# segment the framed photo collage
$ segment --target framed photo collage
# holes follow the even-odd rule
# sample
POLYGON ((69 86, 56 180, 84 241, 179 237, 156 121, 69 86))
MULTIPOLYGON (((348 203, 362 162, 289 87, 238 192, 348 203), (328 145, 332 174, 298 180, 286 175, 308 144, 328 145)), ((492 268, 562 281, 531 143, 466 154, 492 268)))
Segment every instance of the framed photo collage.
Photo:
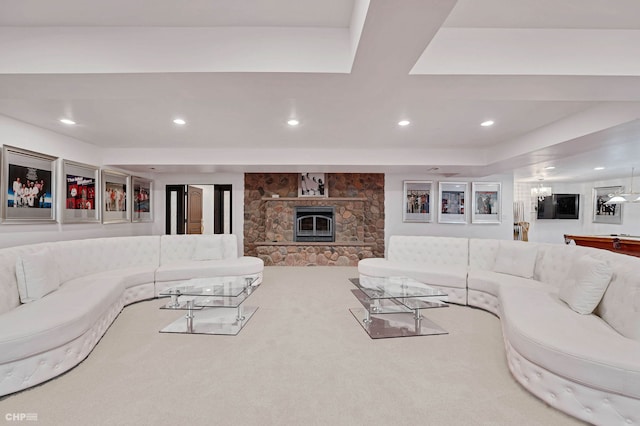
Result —
POLYGON ((501 184, 497 182, 472 182, 470 187, 468 182, 439 182, 436 189, 436 183, 431 181, 405 180, 403 184, 403 222, 421 222, 426 223, 434 221, 437 216, 438 223, 465 224, 471 219, 471 223, 478 224, 501 224, 501 184))
POLYGON ((132 176, 122 172, 98 168, 98 167, 11 146, 3 145, 0 160, 0 218, 3 224, 20 224, 53 222, 70 223, 98 223, 149 222, 153 220, 152 211, 153 181, 142 177, 132 176))

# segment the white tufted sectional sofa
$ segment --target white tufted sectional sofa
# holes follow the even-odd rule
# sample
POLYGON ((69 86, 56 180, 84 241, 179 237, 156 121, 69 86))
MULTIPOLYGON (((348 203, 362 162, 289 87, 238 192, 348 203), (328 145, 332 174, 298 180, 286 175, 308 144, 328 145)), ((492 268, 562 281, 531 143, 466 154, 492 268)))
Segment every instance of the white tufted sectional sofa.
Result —
POLYGON ((165 235, 161 237, 160 254, 160 264, 155 273, 155 295, 158 296, 161 291, 169 287, 191 278, 201 278, 215 276, 233 276, 258 274, 258 279, 253 285, 261 284, 264 263, 261 259, 249 256, 238 257, 237 236, 228 234, 226 235, 216 235, 213 240, 210 235, 193 235, 186 238, 182 235, 165 235), (203 258, 211 258, 204 262, 203 258), (211 241, 214 245, 209 244, 211 241))
POLYGON ((176 282, 197 277, 257 274, 259 284, 262 278, 263 264, 262 259, 238 256, 237 237, 233 235, 183 235, 179 236, 145 236, 90 239, 47 243, 0 249, 0 397, 35 385, 57 376, 77 365, 88 355, 124 307, 131 303, 156 297, 161 290, 176 282), (33 292, 24 286, 25 282, 41 280, 51 281, 53 276, 58 288, 32 300, 33 292), (45 267, 46 276, 33 276, 40 267, 45 267))
POLYGON ((436 288, 440 288, 448 294, 448 301, 462 305, 467 303, 467 275, 469 251, 468 239, 449 237, 391 236, 386 259, 376 258, 363 259, 358 264, 359 274, 373 276, 408 276, 436 288))
POLYGON ((528 242, 440 237, 392 236, 389 243, 387 259, 365 259, 359 262, 359 273, 366 276, 406 275, 448 292, 452 302, 481 308, 500 316, 509 369, 522 386, 555 408, 593 424, 614 425, 640 424, 640 259, 594 248, 528 242), (567 284, 573 284, 586 258, 593 264, 606 266, 612 274, 605 291, 598 296, 593 313, 579 314, 567 296, 567 284), (531 264, 523 268, 524 261, 507 266, 519 273, 496 272, 518 256, 511 258, 512 253, 525 251, 531 258, 531 264), (465 286, 460 286, 461 273, 466 276, 465 286), (456 256, 462 256, 457 262, 451 259, 456 256), (447 277, 448 267, 452 274, 447 277))

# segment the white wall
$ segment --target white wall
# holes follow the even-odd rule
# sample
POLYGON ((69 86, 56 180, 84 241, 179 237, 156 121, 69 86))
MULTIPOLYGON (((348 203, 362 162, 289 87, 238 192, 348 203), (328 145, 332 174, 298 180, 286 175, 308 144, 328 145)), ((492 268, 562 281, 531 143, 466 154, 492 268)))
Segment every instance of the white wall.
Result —
MULTIPOLYGON (((618 186, 624 186, 625 190, 630 191, 630 178, 615 179, 581 183, 555 183, 545 182, 544 186, 550 186, 554 193, 575 193, 580 194, 579 220, 562 219, 551 219, 541 220, 537 219, 533 207, 526 209, 529 214, 528 220, 531 224, 529 232, 529 240, 537 242, 558 243, 564 243, 564 234, 590 235, 626 234, 640 236, 640 203, 632 203, 623 205, 622 212, 622 224, 614 224, 593 223, 593 188, 597 187, 618 186)), ((537 185, 523 184, 515 185, 519 189, 518 198, 529 204, 533 202, 530 196, 530 188, 537 185)), ((634 192, 638 186, 634 181, 634 192)))
MULTIPOLYGON (((509 239, 513 239, 513 175, 496 175, 480 179, 459 177, 451 178, 444 178, 437 176, 410 174, 385 174, 385 246, 388 246, 388 240, 391 235, 425 235, 463 237, 509 239), (446 182, 468 182, 468 200, 471 200, 471 182, 500 182, 502 193, 502 220, 500 224, 470 224, 470 213, 466 224, 445 224, 437 222, 437 190, 439 181, 446 182), (433 181, 434 185, 435 202, 433 210, 435 214, 432 223, 404 223, 402 218, 405 199, 403 192, 403 180, 422 180, 433 181)), ((469 204, 467 211, 471 212, 469 204)))
POLYGON ((522 192, 522 196, 525 197, 525 206, 530 207, 524 211, 528 211, 529 216, 527 220, 530 224, 529 233, 528 232, 529 241, 562 244, 564 243, 564 234, 571 234, 584 235, 585 214, 590 221, 590 217, 586 206, 590 203, 590 199, 583 194, 583 184, 577 183, 553 183, 545 182, 544 186, 551 186, 554 193, 580 194, 579 207, 579 219, 537 219, 535 209, 537 205, 537 199, 533 199, 530 195, 530 188, 538 185, 527 185, 526 190, 522 192))
MULTIPOLYGON (((102 237, 137 235, 147 235, 151 233, 153 227, 151 223, 95 224, 70 224, 50 223, 21 225, 2 223, 0 227, 0 248, 41 242, 102 237)), ((17 121, 0 115, 0 140, 5 144, 46 154, 59 157, 57 168, 60 173, 62 159, 66 159, 102 167, 102 161, 101 151, 93 145, 40 128, 17 121)), ((5 183, 1 182, 2 188, 4 191, 5 183)))
POLYGON ((203 185, 228 184, 232 185, 232 233, 238 236, 238 246, 240 256, 244 253, 243 243, 244 237, 244 173, 203 173, 199 174, 158 174, 154 176, 154 195, 155 201, 154 206, 156 213, 153 228, 153 234, 165 234, 165 211, 166 185, 180 185, 189 184, 198 186, 203 185))

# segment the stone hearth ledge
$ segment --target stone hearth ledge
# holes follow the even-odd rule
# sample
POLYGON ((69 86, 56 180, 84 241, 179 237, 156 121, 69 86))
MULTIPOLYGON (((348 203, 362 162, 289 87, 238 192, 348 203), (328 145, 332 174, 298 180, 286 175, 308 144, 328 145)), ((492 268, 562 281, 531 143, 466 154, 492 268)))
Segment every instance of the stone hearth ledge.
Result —
POLYGON ((320 201, 324 200, 333 201, 366 201, 369 199, 366 197, 277 197, 263 196, 260 200, 267 201, 320 201))
POLYGON ((355 246, 360 247, 371 246, 373 243, 360 242, 356 241, 336 242, 293 242, 279 241, 277 242, 266 241, 260 242, 253 243, 257 246, 355 246))

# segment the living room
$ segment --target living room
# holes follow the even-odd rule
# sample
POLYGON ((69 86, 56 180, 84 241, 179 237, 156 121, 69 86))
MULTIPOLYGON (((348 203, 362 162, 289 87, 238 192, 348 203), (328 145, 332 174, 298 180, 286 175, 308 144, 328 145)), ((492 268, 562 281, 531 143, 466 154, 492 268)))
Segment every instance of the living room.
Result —
MULTIPOLYGON (((372 353, 362 371, 372 376, 381 362, 395 365, 379 379, 388 382, 399 376, 423 392, 430 387, 409 377, 422 361, 445 363, 448 351, 469 352, 444 369, 452 377, 480 373, 467 387, 462 376, 443 400, 448 411, 466 405, 475 391, 491 393, 452 419, 467 424, 486 401, 494 410, 481 421, 538 423, 506 407, 510 404, 552 422, 571 424, 574 420, 527 393, 511 377, 505 364, 499 317, 463 306, 437 311, 433 318, 446 324, 452 340, 433 349, 427 337, 382 343, 365 340, 347 310, 355 300, 348 291, 362 259, 386 257, 392 236, 512 240, 516 237, 533 243, 565 245, 565 235, 640 236, 640 203, 626 202, 609 217, 600 217, 597 195, 637 194, 640 183, 640 91, 637 53, 639 5, 632 0, 606 4, 598 0, 558 2, 492 0, 482 5, 471 0, 382 1, 376 0, 247 2, 242 5, 221 1, 130 5, 66 0, 57 6, 28 1, 7 5, 0 20, 0 140, 2 148, 0 248, 101 238, 165 236, 171 214, 171 185, 230 185, 230 233, 237 237, 237 254, 261 259, 265 265, 264 285, 252 296, 262 308, 236 340, 191 340, 188 344, 199 368, 206 368, 204 349, 240 368, 245 361, 231 360, 248 352, 256 359, 279 344, 293 355, 284 366, 276 352, 259 362, 267 377, 257 380, 256 404, 245 417, 216 403, 224 422, 259 423, 259 410, 274 410, 265 423, 287 424, 288 398, 315 413, 318 423, 389 423, 390 403, 364 413, 358 404, 376 405, 363 391, 379 380, 361 380, 351 353, 372 353), (122 175, 133 198, 132 177, 149 183, 147 220, 132 220, 132 204, 122 220, 104 220, 114 214, 101 187, 91 221, 67 220, 65 169, 71 163, 89 166, 99 183, 102 171, 122 175), (53 203, 49 220, 38 220, 39 208, 14 209, 13 153, 30 152, 50 162, 55 183, 48 194, 53 203), (539 217, 539 204, 561 194, 576 196, 575 217, 560 219, 539 217), (491 192, 495 197, 490 216, 478 217, 479 194, 491 192), (294 222, 312 217, 318 234, 307 238, 294 222), (415 201, 418 217, 407 206, 413 184, 429 197, 415 201), (449 194, 457 194, 457 215, 449 215, 444 206, 449 194), (304 193, 307 182, 322 182, 322 193, 304 193), (26 210, 35 220, 15 220, 16 210, 26 210), (280 367, 287 382, 270 388, 280 367), (474 366, 473 351, 493 360, 474 366), (325 378, 330 375, 354 381, 349 387, 325 378), (291 395, 304 392, 319 398, 317 403, 291 395), (336 330, 340 349, 331 346, 330 330, 336 330), (339 405, 351 393, 357 393, 354 404, 339 405), (322 339, 305 335, 305 325, 322 339), (321 404, 334 404, 323 417, 321 404), (305 371, 305 362, 320 372, 305 371), (335 399, 325 395, 338 388, 335 399)), ((158 298, 126 307, 85 362, 57 379, 0 401, 8 413, 39 411, 41 423, 61 421, 64 409, 33 406, 29 394, 47 399, 48 387, 73 394, 84 405, 128 382, 118 374, 118 362, 130 369, 148 353, 132 344, 120 353, 118 339, 130 343, 144 336, 150 352, 173 354, 166 359, 186 363, 175 348, 186 342, 156 333, 167 319, 158 298), (73 386, 91 386, 91 380, 106 383, 85 399, 73 386)), ((262 372, 248 369, 246 378, 215 368, 225 387, 238 392, 262 372)), ((189 370, 173 391, 154 393, 156 400, 174 399, 184 403, 189 381, 198 381, 197 373, 189 370)), ((102 422, 144 420, 125 407, 122 416, 102 417, 102 422)), ((159 358, 148 367, 162 377, 173 368, 159 358)), ((438 386, 447 387, 447 379, 432 368, 424 373, 438 386)), ((313 416, 299 408, 291 419, 313 424, 313 416)), ((202 424, 203 415, 189 402, 187 418, 202 424)), ((412 400, 411 422, 427 414, 412 400)), ((395 383, 396 403, 412 396, 395 383)), ((444 415, 433 415, 426 423, 444 423, 444 415)), ((175 412, 162 410, 159 417, 176 420, 175 412)), ((96 420, 85 414, 67 423, 96 420)), ((151 411, 153 399, 144 397, 141 404, 151 411)))

